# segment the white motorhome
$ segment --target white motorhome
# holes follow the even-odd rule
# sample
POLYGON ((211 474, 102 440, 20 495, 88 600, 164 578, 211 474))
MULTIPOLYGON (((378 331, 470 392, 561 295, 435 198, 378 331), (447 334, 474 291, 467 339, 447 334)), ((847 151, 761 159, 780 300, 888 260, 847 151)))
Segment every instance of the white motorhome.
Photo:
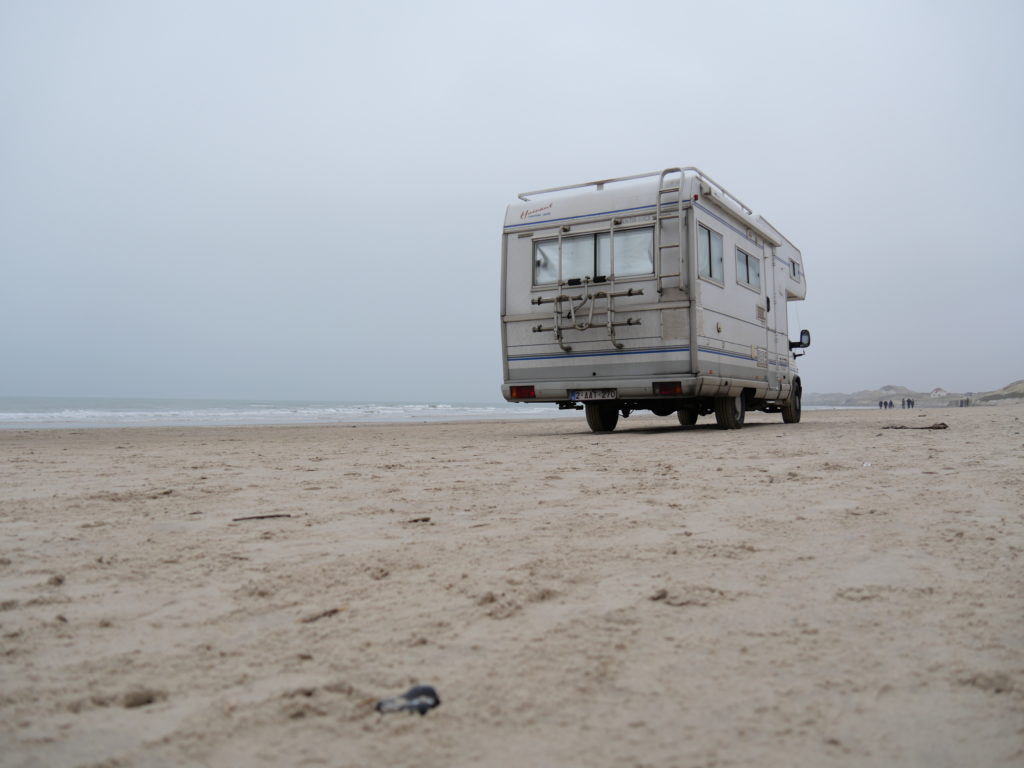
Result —
POLYGON ((810 346, 810 334, 802 330, 799 341, 788 340, 787 303, 805 298, 806 286, 800 251, 773 226, 697 168, 687 167, 523 193, 507 209, 503 232, 501 310, 505 400, 556 403, 562 408, 584 408, 591 430, 606 433, 633 410, 648 409, 663 417, 676 413, 681 425, 693 425, 701 415, 714 414, 720 428, 741 428, 747 409, 781 413, 787 424, 800 421, 802 386, 792 350, 810 346))

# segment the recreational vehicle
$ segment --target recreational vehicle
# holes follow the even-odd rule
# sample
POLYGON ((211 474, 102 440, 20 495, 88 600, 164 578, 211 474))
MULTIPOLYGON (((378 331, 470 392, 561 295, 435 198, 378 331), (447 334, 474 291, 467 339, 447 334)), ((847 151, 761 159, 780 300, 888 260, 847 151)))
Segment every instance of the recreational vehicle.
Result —
POLYGON ((800 251, 771 224, 696 167, 686 167, 523 193, 507 209, 503 230, 501 312, 504 399, 513 402, 556 402, 560 408, 583 408, 592 431, 608 432, 633 411, 645 409, 662 416, 676 414, 680 425, 694 425, 699 416, 713 414, 720 429, 740 428, 749 409, 781 414, 787 424, 800 421, 802 387, 795 360, 811 342, 807 330, 795 341, 789 340, 787 303, 805 298, 806 284, 800 251))

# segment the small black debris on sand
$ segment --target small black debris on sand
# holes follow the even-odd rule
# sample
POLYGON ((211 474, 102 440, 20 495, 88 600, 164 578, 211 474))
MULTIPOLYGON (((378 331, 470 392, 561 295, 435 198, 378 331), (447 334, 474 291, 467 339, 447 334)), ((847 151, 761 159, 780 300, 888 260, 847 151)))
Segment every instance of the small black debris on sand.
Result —
POLYGON ((147 688, 140 688, 127 692, 122 698, 121 704, 125 708, 135 708, 149 705, 166 698, 166 694, 158 690, 147 688))
POLYGON ((376 711, 383 713, 404 711, 417 712, 421 715, 425 715, 427 711, 440 705, 441 701, 435 689, 428 685, 419 685, 411 688, 400 696, 378 701, 376 705, 376 711))

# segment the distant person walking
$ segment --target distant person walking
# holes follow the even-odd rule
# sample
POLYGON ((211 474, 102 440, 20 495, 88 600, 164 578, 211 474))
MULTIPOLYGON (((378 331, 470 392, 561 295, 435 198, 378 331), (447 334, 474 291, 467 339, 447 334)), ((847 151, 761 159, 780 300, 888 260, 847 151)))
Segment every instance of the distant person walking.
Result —
POLYGON ((880 400, 878 404, 879 409, 883 409, 884 408, 884 404, 883 401, 880 400))
POLYGON ((905 410, 907 406, 907 402, 906 398, 902 398, 904 399, 901 399, 901 408, 905 410))

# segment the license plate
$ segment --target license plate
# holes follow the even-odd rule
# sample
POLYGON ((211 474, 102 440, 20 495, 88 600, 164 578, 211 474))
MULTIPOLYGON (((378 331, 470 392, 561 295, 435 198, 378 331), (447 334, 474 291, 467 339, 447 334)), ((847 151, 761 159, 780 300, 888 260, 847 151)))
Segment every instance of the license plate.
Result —
POLYGON ((570 400, 580 401, 599 400, 608 400, 617 398, 617 389, 594 389, 592 390, 587 390, 569 391, 570 400))

